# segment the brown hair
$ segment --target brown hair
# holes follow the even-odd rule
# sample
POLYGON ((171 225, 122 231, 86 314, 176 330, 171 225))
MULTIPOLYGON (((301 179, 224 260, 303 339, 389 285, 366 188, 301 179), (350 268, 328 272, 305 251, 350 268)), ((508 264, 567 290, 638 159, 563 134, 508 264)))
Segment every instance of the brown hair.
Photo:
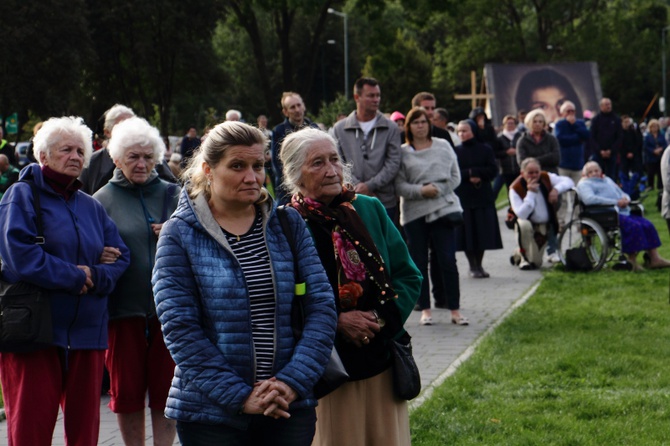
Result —
MULTIPOLYGON (((405 142, 408 144, 412 144, 414 139, 411 130, 411 123, 416 120, 421 116, 425 116, 426 120, 428 121, 427 124, 430 128, 430 120, 427 111, 422 107, 413 107, 408 113, 406 117, 404 126, 405 132, 405 142)), ((431 132, 429 131, 428 135, 428 139, 431 140, 431 132)))
MULTIPOLYGON (((193 198, 203 193, 209 200, 211 192, 203 168, 203 163, 207 163, 211 168, 215 168, 224 157, 228 149, 234 146, 243 146, 250 147, 257 144, 266 147, 267 139, 259 129, 239 121, 226 121, 212 128, 205 140, 190 161, 187 168, 181 176, 186 180, 191 180, 188 184, 189 195, 193 198)), ((259 202, 265 201, 269 194, 263 188, 259 202)))

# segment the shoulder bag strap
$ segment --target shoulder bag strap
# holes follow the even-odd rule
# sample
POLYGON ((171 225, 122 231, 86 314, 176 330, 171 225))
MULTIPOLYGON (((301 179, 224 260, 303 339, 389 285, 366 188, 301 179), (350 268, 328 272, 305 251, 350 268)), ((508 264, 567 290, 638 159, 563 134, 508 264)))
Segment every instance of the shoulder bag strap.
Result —
POLYGON ((160 222, 162 223, 166 221, 168 216, 167 214, 168 208, 174 193, 177 187, 175 184, 171 183, 167 186, 165 193, 162 214, 160 222))
POLYGON ((35 244, 43 245, 45 241, 43 226, 43 221, 41 211, 40 199, 39 195, 39 191, 36 185, 33 181, 23 180, 19 181, 29 184, 31 188, 33 197, 33 204, 36 215, 37 236, 34 238, 35 244))

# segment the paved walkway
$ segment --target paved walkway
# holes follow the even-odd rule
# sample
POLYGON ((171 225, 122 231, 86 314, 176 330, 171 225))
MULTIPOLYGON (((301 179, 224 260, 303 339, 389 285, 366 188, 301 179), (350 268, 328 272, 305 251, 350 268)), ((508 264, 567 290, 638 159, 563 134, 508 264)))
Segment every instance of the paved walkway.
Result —
MULTIPOLYGON (((504 246, 502 250, 488 251, 484 258, 484 267, 492 276, 487 279, 473 279, 468 276, 467 260, 461 252, 457 256, 461 279, 461 312, 470 319, 470 325, 464 327, 451 324, 449 310, 433 310, 433 326, 420 326, 419 321, 420 313, 414 311, 405 325, 413 338, 414 355, 421 372, 423 390, 421 395, 411 402, 411 406, 416 407, 432 394, 432 389, 442 383, 471 353, 483 334, 499 323, 504 316, 516 303, 521 302, 541 277, 540 271, 522 271, 509 265, 509 257, 514 246, 514 233, 501 224, 501 231, 504 246)), ((107 446, 122 446, 123 444, 115 417, 106 406, 109 398, 103 397, 101 403, 101 423, 99 444, 107 446)), ((62 421, 60 419, 54 434, 53 445, 64 445, 62 421)), ((6 444, 5 424, 0 422, 0 445, 6 444)), ((502 209, 499 213, 499 222, 503 221, 507 211, 502 209)), ((147 434, 151 435, 150 420, 147 416, 147 434)), ((147 436, 147 443, 151 445, 151 437, 147 436)))

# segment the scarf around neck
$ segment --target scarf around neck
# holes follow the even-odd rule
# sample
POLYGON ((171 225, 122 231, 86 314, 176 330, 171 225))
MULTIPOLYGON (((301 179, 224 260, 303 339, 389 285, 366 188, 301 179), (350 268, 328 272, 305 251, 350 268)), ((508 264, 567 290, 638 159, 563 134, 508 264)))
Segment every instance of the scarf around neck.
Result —
POLYGON ((344 312, 352 309, 367 310, 378 308, 398 296, 390 285, 391 281, 384 262, 362 220, 351 203, 357 198, 354 192, 343 188, 343 192, 328 205, 306 197, 299 193, 292 197, 291 205, 307 220, 325 228, 330 228, 337 268, 338 286, 338 296, 340 307, 344 312))

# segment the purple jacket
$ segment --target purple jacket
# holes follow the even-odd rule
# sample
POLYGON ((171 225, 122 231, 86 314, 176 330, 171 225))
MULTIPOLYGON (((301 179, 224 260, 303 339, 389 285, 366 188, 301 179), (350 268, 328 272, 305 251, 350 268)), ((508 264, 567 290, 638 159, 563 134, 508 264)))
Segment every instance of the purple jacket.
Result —
POLYGON ((115 225, 103 208, 95 199, 80 191, 75 192, 67 201, 44 182, 40 165, 30 164, 21 171, 20 180, 31 180, 38 186, 44 227, 45 245, 36 245, 33 240, 37 232, 32 190, 29 184, 19 182, 10 187, 0 202, 0 255, 2 259, 2 278, 11 283, 22 281, 31 282, 44 288, 48 293, 51 303, 54 337, 54 344, 60 347, 75 349, 107 349, 108 296, 114 288, 117 280, 129 265, 129 251, 121 239, 115 225), (122 255, 114 264, 100 264, 99 260, 105 245, 121 249, 122 255), (84 265, 90 267, 94 288, 84 295, 79 295, 87 276, 77 265, 84 265))

